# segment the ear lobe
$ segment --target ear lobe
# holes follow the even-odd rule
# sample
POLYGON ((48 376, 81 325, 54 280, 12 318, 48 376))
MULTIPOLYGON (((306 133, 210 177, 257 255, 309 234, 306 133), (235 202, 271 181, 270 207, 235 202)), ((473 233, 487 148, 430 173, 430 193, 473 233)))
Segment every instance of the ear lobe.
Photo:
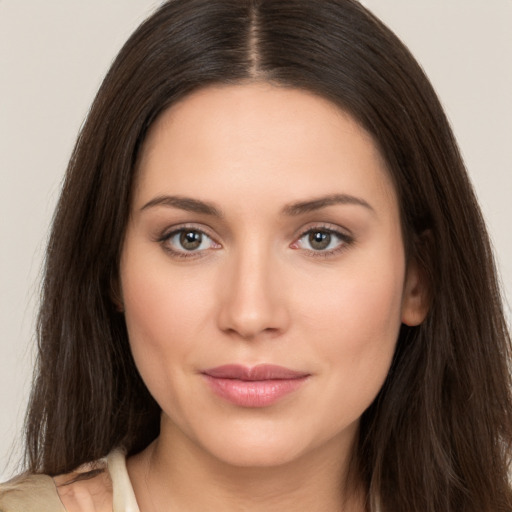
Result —
POLYGON ((417 326, 423 322, 428 312, 430 305, 430 300, 429 287, 426 275, 424 271, 413 258, 408 265, 405 280, 402 301, 402 308, 401 319, 403 324, 410 326, 417 326))

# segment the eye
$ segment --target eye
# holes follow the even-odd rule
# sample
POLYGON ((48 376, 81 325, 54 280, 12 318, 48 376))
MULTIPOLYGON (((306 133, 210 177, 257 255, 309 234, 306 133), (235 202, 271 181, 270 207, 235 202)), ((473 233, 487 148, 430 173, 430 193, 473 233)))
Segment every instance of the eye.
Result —
POLYGON ((215 242, 212 238, 202 231, 197 229, 189 228, 183 228, 172 231, 168 234, 163 236, 160 241, 164 246, 165 249, 176 255, 185 257, 190 255, 199 253, 205 250, 219 248, 219 244, 215 242))
POLYGON ((318 253, 320 252, 324 254, 332 254, 342 249, 353 241, 352 237, 346 234, 331 229, 323 228, 314 228, 303 233, 296 243, 291 247, 295 248, 299 248, 318 253))

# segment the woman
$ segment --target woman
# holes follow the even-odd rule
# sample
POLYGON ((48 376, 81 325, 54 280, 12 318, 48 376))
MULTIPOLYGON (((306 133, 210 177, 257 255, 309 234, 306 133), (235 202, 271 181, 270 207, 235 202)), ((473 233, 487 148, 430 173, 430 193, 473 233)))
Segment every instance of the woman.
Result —
POLYGON ((446 118, 426 78, 402 43, 354 0, 304 1, 174 0, 163 5, 126 43, 101 87, 71 160, 49 243, 39 328, 40 356, 27 423, 27 476, 3 487, 0 510, 136 510, 179 510, 512 511, 512 497, 507 475, 511 443, 510 347, 485 227, 446 118))

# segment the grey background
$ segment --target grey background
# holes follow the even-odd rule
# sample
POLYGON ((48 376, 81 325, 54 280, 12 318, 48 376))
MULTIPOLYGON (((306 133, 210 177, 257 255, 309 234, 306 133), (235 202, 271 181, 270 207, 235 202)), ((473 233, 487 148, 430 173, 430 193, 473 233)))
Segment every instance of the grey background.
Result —
MULTIPOLYGON (((20 453, 20 436, 33 364, 33 331, 41 267, 48 230, 64 171, 77 134, 100 82, 115 55, 134 28, 161 2, 153 0, 0 0, 0 323, 2 335, 0 339, 0 480, 6 479, 14 470, 20 453)), ((509 225, 512 213, 512 0, 365 0, 365 4, 396 32, 410 48, 430 77, 443 102, 459 142, 483 209, 495 247, 505 295, 512 298, 512 237, 509 225)))

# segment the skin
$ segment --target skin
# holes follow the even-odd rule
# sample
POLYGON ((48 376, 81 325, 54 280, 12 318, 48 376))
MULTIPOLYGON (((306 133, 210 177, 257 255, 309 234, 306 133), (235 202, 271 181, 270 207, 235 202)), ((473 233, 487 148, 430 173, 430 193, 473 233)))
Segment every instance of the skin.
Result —
POLYGON ((141 376, 162 409, 161 435, 150 447, 128 461, 128 469, 142 511, 172 510, 317 511, 364 511, 357 476, 349 469, 360 417, 376 396, 388 373, 401 323, 416 325, 426 316, 425 290, 414 262, 405 261, 397 198, 384 162, 371 137, 351 117, 326 100, 307 92, 261 83, 202 88, 169 109, 156 121, 143 147, 120 267, 121 295, 132 351, 141 376), (200 372, 229 362, 252 366, 263 363, 277 364, 311 375, 298 389, 268 407, 251 408, 234 405, 213 393, 200 372), (222 216, 189 211, 175 205, 154 202, 164 196, 186 197, 212 204, 222 216), (180 228, 205 232, 200 249, 187 252, 179 243, 179 235, 163 239, 180 228), (290 205, 335 195, 345 195, 345 202, 293 213, 290 205), (310 231, 326 234, 331 229, 331 242, 326 250, 310 243, 310 231))

